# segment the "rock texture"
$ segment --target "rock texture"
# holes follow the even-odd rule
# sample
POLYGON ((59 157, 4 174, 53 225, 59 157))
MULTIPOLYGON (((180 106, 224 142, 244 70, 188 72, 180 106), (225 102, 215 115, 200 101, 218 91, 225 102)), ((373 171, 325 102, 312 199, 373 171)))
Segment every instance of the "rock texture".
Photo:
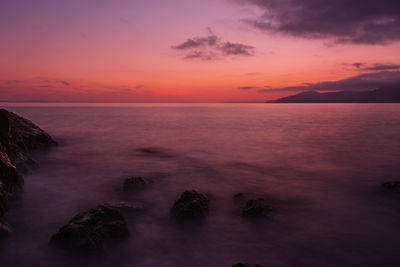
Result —
POLYGON ((11 161, 6 153, 0 151, 0 181, 2 184, 2 189, 11 194, 11 193, 15 192, 15 190, 23 185, 23 179, 22 177, 16 168, 11 162, 11 161))
POLYGON ((65 249, 83 253, 102 252, 107 245, 112 243, 121 241, 127 239, 129 235, 129 231, 125 219, 118 210, 104 205, 102 205, 95 208, 78 214, 74 217, 54 235, 50 238, 50 246, 57 248, 65 249))
POLYGON ((11 162, 9 158, 6 153, 0 151, 0 219, 8 210, 8 196, 14 193, 16 189, 23 185, 23 179, 15 167, 11 162))
POLYGON ((23 164, 33 162, 28 151, 31 149, 36 149, 51 146, 56 144, 52 137, 30 121, 4 109, 0 109, 0 150, 9 156, 14 164, 23 164))
POLYGON ((174 218, 179 219, 200 219, 206 217, 208 213, 208 206, 209 200, 203 195, 199 193, 194 190, 190 191, 184 191, 181 195, 179 199, 175 201, 174 205, 171 209, 171 213, 174 218))
POLYGON ((44 131, 30 121, 4 109, 0 109, 0 218, 7 212, 8 208, 7 198, 23 185, 23 178, 15 166, 23 167, 34 163, 33 159, 30 157, 29 150, 47 147, 57 143, 44 131))

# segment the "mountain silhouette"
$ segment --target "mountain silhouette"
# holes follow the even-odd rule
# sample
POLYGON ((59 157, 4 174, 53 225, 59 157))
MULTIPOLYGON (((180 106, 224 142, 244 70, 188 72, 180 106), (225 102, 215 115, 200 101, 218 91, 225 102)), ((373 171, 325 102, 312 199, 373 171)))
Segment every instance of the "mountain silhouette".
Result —
POLYGON ((308 91, 275 100, 267 101, 267 103, 400 103, 400 85, 395 87, 386 87, 370 91, 342 91, 334 92, 322 93, 315 91, 308 91))

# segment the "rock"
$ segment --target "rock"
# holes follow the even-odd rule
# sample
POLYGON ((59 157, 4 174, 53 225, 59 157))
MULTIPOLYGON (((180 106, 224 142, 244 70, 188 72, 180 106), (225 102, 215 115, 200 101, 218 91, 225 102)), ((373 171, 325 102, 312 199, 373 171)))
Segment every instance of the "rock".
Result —
POLYGON ((123 187, 125 190, 129 190, 136 189, 140 187, 148 184, 151 183, 150 181, 141 177, 129 177, 131 178, 127 178, 124 182, 123 187))
POLYGON ((12 233, 12 231, 13 231, 11 227, 7 222, 0 220, 0 228, 2 232, 12 233))
POLYGON ((240 204, 245 202, 246 200, 246 198, 244 194, 242 193, 238 193, 234 195, 233 198, 234 202, 240 204))
POLYGON ((11 227, 7 222, 3 221, 0 220, 0 237, 5 236, 6 236, 12 233, 13 231, 11 227))
POLYGON ((21 175, 19 173, 16 168, 11 162, 7 154, 3 152, 0 151, 0 181, 2 184, 2 189, 6 192, 10 194, 14 192, 18 188, 22 187, 23 183, 23 179, 21 175))
POLYGON ((102 252, 107 245, 116 242, 123 241, 129 237, 129 231, 125 220, 119 211, 108 206, 102 205, 95 208, 78 214, 74 217, 54 235, 51 237, 49 245, 52 247, 65 249, 83 253, 102 252))
POLYGON ((390 191, 397 193, 400 193, 400 181, 392 181, 390 182, 386 182, 383 184, 382 185, 383 188, 390 191))
POLYGON ((143 206, 139 205, 135 205, 131 203, 123 201, 119 201, 121 202, 109 202, 104 205, 115 209, 116 209, 124 213, 143 213, 145 212, 145 208, 143 206))
POLYGON ((32 163, 32 160, 27 150, 42 148, 54 145, 56 145, 56 143, 51 136, 30 121, 4 109, 0 109, 0 150, 9 156, 14 164, 32 163))
POLYGON ((1 182, 0 180, 0 219, 8 210, 8 195, 6 191, 5 191, 1 182))
POLYGON ((251 217, 259 217, 266 216, 270 213, 271 209, 267 203, 263 198, 257 198, 259 199, 249 200, 247 201, 242 211, 243 215, 251 217))
POLYGON ((184 191, 178 200, 176 200, 171 210, 171 214, 177 219, 188 219, 203 218, 207 216, 208 212, 208 206, 209 200, 203 195, 193 190, 191 191, 184 191))
POLYGON ((260 265, 254 264, 247 264, 240 263, 232 265, 232 267, 261 267, 260 265))

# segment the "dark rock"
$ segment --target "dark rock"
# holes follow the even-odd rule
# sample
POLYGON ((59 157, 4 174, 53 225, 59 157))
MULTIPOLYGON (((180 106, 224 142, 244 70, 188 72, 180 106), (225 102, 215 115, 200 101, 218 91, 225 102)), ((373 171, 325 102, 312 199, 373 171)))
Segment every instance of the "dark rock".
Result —
POLYGON ((123 201, 119 201, 121 202, 109 202, 104 205, 118 210, 124 213, 132 213, 136 214, 143 213, 145 212, 145 208, 143 206, 139 205, 135 205, 131 203, 123 201))
POLYGON ((254 264, 247 264, 240 263, 232 265, 232 267, 261 267, 260 265, 254 264))
POLYGON ((4 109, 0 109, 0 150, 9 156, 14 164, 32 163, 32 160, 29 155, 28 150, 42 148, 54 145, 56 145, 56 143, 51 136, 30 121, 4 109))
POLYGON ((203 195, 193 190, 191 191, 184 191, 178 200, 176 200, 171 210, 171 214, 177 219, 186 219, 203 218, 207 216, 208 212, 208 206, 209 200, 203 195))
POLYGON ((10 194, 14 192, 18 188, 19 188, 24 184, 22 176, 19 173, 16 168, 11 162, 7 154, 3 152, 0 151, 0 181, 2 184, 2 189, 6 192, 10 194))
POLYGON ((49 244, 53 247, 65 249, 83 253, 102 252, 107 245, 111 243, 122 241, 128 238, 129 232, 125 219, 117 209, 102 205, 90 210, 80 213, 71 219, 69 223, 62 227, 56 234, 52 236, 49 244))
POLYGON ((8 195, 6 191, 5 191, 1 182, 0 180, 0 219, 8 210, 8 195))
POLYGON ((400 193, 400 181, 393 181, 391 182, 386 182, 383 184, 382 185, 383 188, 390 191, 397 193, 400 193))
POLYGON ((246 198, 244 194, 242 193, 238 193, 234 195, 233 198, 234 202, 235 202, 239 204, 244 203, 246 200, 246 198))
POLYGON ((148 180, 141 177, 130 177, 125 180, 123 186, 125 190, 136 189, 140 187, 148 184, 152 182, 148 180))
POLYGON ((7 222, 3 221, 0 220, 0 237, 8 235, 12 233, 13 231, 11 227, 7 222))
POLYGON ((247 201, 242 211, 243 215, 251 217, 257 217, 268 216, 271 210, 271 209, 267 203, 263 198, 257 198, 259 199, 249 200, 247 201))

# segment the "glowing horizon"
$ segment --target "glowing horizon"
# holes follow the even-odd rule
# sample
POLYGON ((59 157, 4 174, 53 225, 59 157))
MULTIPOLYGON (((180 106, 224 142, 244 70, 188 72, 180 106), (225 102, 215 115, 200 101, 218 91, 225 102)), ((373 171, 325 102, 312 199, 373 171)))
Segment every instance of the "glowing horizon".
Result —
MULTIPOLYGON (((114 102, 204 102, 247 101, 263 101, 277 98, 308 90, 307 86, 332 81, 338 81, 370 74, 382 84, 400 82, 399 34, 395 30, 400 19, 396 10, 400 5, 391 6, 370 16, 370 22, 379 26, 381 32, 391 34, 378 36, 375 32, 365 36, 358 36, 356 31, 348 33, 341 28, 338 21, 331 32, 322 27, 313 32, 297 21, 293 20, 304 28, 300 30, 284 25, 280 28, 268 24, 264 21, 266 9, 279 15, 280 9, 273 10, 269 5, 270 1, 208 0, 199 2, 179 0, 161 1, 52 1, 48 0, 32 1, 6 1, 0 2, 0 33, 5 37, 0 44, 0 101, 114 102), (376 41, 369 37, 375 35, 376 41)), ((363 82, 356 90, 374 88, 363 82)), ((285 10, 301 21, 302 15, 285 10)), ((337 91, 345 87, 342 82, 337 84, 337 91)), ((311 2, 303 0, 304 9, 311 2)), ((350 8, 343 13, 352 15, 350 8)), ((353 23, 360 25, 366 21, 357 21, 353 23)), ((352 21, 344 20, 350 26, 352 21)))

